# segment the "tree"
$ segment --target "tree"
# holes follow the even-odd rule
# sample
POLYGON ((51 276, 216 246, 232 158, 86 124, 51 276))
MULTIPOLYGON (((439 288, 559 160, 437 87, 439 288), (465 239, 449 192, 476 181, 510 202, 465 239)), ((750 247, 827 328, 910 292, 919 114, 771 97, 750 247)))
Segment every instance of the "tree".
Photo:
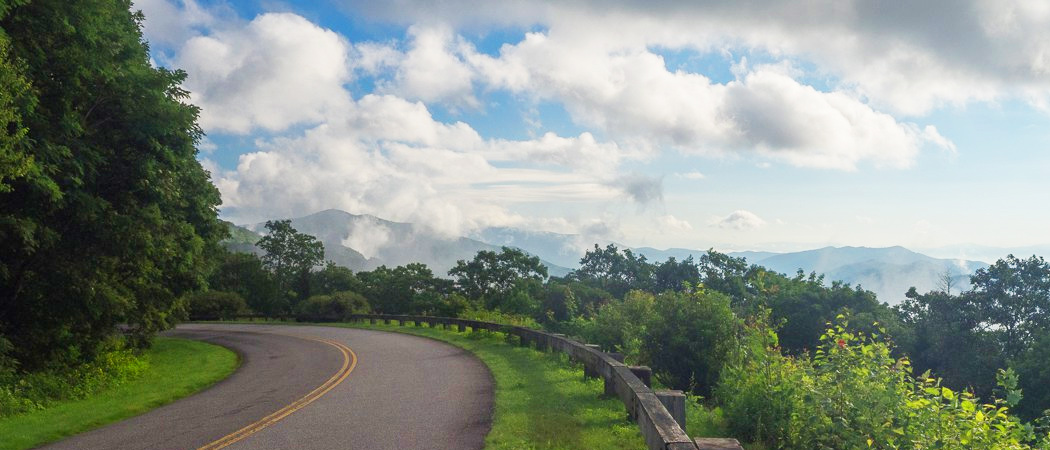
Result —
POLYGON ((269 232, 255 244, 267 252, 262 258, 265 267, 273 273, 280 295, 288 296, 289 290, 295 289, 296 295, 291 297, 297 300, 308 294, 309 276, 312 269, 323 261, 324 245, 312 236, 299 232, 291 226, 290 220, 266 221, 265 227, 269 232))
POLYGON ((648 262, 644 255, 636 255, 629 249, 619 250, 615 245, 610 244, 603 249, 595 243, 594 249, 586 253, 580 260, 580 267, 569 275, 570 279, 577 280, 606 291, 618 298, 623 298, 626 293, 631 290, 642 290, 650 292, 654 291, 654 266, 648 262))
POLYGON ((700 277, 698 266, 694 261, 691 254, 686 259, 679 262, 674 257, 670 257, 663 263, 657 265, 654 272, 655 276, 655 292, 661 292, 669 290, 677 291, 681 291, 685 290, 687 284, 694 285, 698 284, 700 277))
POLYGON ((698 392, 708 396, 719 379, 719 374, 731 350, 736 344, 735 338, 742 325, 731 310, 729 297, 718 292, 699 289, 692 292, 666 292, 657 296, 653 304, 653 312, 646 327, 641 350, 648 358, 656 376, 664 383, 674 389, 698 392))
POLYGON ((980 297, 977 301, 982 310, 984 328, 999 333, 1003 350, 1008 357, 1016 357, 1037 337, 1050 331, 1050 264, 1046 263, 1042 257, 1033 256, 1027 259, 1020 259, 1008 254, 1007 259, 1001 259, 988 268, 978 269, 971 278, 972 294, 980 297))
POLYGON ((960 390, 970 388, 977 395, 983 398, 989 397, 996 385, 996 372, 1007 364, 995 336, 982 328, 983 319, 977 296, 970 294, 952 295, 943 290, 920 294, 913 288, 908 291, 905 301, 895 307, 906 332, 896 333, 895 340, 900 350, 911 358, 912 365, 918 374, 929 370, 943 379, 946 386, 960 390))
POLYGON ((299 303, 296 308, 296 314, 301 319, 310 321, 325 320, 335 321, 347 319, 351 314, 364 314, 369 313, 371 309, 366 299, 358 293, 347 291, 342 291, 323 295, 314 295, 299 303))
POLYGON ((436 305, 436 301, 451 301, 452 281, 434 277, 433 272, 423 263, 412 263, 405 266, 399 266, 393 269, 381 266, 372 271, 361 272, 356 275, 363 285, 363 293, 375 311, 382 314, 412 314, 447 310, 436 305), (419 310, 413 308, 424 308, 419 310))
POLYGON ((278 295, 276 283, 271 273, 264 268, 261 259, 252 253, 230 252, 223 250, 218 259, 218 265, 208 280, 209 289, 238 293, 244 299, 251 310, 255 312, 273 316, 279 314, 285 310, 284 298, 278 295))
POLYGON ((363 286, 360 281, 349 268, 336 265, 334 262, 329 261, 326 265, 324 269, 311 273, 310 286, 309 291, 311 295, 320 295, 343 291, 362 292, 363 286))
POLYGON ((237 315, 246 313, 248 309, 246 302, 241 296, 234 292, 212 291, 193 293, 187 298, 189 319, 196 320, 227 320, 234 319, 237 315))
POLYGON ((133 343, 146 346, 155 331, 170 326, 178 316, 177 299, 203 287, 213 249, 226 230, 216 221, 219 194, 196 158, 196 145, 202 134, 196 123, 198 109, 184 102, 189 95, 179 87, 186 73, 153 67, 140 31, 142 15, 130 12, 130 1, 78 0, 0 1, 0 27, 9 44, 0 51, 0 114, 6 119, 8 139, 0 144, 0 179, 0 333, 13 344, 12 355, 29 371, 50 364, 73 364, 91 359, 110 345, 118 323, 129 323, 133 343))
POLYGON ((515 286, 523 280, 530 279, 541 282, 547 278, 547 270, 538 257, 531 256, 519 249, 506 247, 502 247, 500 253, 484 250, 478 252, 470 263, 460 259, 448 274, 455 278, 457 288, 467 297, 486 303, 489 308, 493 308, 511 293, 515 286))

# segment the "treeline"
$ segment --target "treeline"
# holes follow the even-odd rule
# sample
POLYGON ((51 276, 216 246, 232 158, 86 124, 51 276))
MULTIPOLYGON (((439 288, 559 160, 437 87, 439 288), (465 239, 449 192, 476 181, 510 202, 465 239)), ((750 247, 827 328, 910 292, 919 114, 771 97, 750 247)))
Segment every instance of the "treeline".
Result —
POLYGON ((0 416, 39 407, 55 398, 81 396, 141 372, 144 361, 139 360, 135 350, 148 345, 155 331, 170 327, 183 317, 182 297, 203 288, 226 228, 216 219, 219 194, 195 156, 202 133, 196 123, 198 108, 185 103, 189 95, 180 86, 187 74, 153 66, 141 34, 142 16, 131 12, 128 0, 0 0, 0 416))
MULTIPOLYGON (((970 291, 954 293, 948 277, 942 289, 924 294, 909 292, 907 301, 895 307, 879 302, 873 293, 839 282, 825 283, 822 276, 800 272, 788 277, 711 250, 695 259, 652 262, 630 250, 596 246, 580 260, 580 268, 563 277, 550 277, 539 259, 514 248, 480 252, 471 260, 460 260, 445 278, 418 264, 355 273, 332 264, 321 266, 320 253, 284 274, 274 255, 229 253, 209 281, 214 291, 199 298, 233 295, 237 304, 220 312, 217 303, 197 302, 190 316, 217 318, 248 312, 310 320, 337 320, 358 312, 481 318, 534 326, 568 334, 625 354, 630 362, 650 365, 661 384, 700 395, 725 415, 726 429, 741 437, 781 448, 869 448, 900 448, 943 441, 947 448, 1002 448, 1003 442, 1014 442, 1019 449, 1034 446, 1047 431, 1035 426, 1050 402, 1047 392, 1050 384, 1050 265, 1040 258, 1019 259, 1012 256, 974 274, 970 291)), ((261 248, 281 232, 298 233, 285 222, 267 222, 271 232, 258 243, 261 248)), ((309 236, 279 240, 319 247, 309 236)))

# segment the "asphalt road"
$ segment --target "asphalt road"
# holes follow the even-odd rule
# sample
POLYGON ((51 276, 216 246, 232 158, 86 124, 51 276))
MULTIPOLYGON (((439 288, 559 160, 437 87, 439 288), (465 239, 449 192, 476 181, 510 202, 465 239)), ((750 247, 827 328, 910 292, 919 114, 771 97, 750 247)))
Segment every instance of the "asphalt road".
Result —
POLYGON ((202 340, 231 348, 242 357, 242 365, 233 375, 206 390, 139 416, 44 447, 51 449, 180 449, 217 448, 232 441, 228 449, 395 449, 416 448, 439 449, 481 449, 491 424, 494 385, 487 368, 469 352, 440 342, 402 334, 344 328, 300 326, 185 324, 164 335, 202 340))

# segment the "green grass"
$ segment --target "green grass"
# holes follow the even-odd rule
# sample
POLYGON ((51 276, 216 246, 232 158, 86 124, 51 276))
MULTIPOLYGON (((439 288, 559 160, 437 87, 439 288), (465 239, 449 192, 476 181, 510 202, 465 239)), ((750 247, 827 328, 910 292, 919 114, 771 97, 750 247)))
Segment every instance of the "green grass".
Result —
POLYGON ((322 325, 398 332, 426 337, 446 342, 472 352, 489 367, 495 381, 495 408, 492 428, 486 438, 486 449, 645 449, 646 445, 636 424, 627 420, 625 406, 616 397, 604 397, 602 380, 584 378, 582 366, 571 364, 566 356, 560 353, 547 353, 510 344, 502 334, 483 332, 459 333, 439 328, 387 325, 317 324, 322 325))
POLYGON ((142 413, 198 391, 230 375, 239 364, 236 353, 222 347, 197 341, 157 337, 153 346, 146 354, 150 365, 142 376, 117 387, 104 390, 84 399, 56 403, 43 410, 26 413, 0 419, 0 450, 31 448, 142 413))

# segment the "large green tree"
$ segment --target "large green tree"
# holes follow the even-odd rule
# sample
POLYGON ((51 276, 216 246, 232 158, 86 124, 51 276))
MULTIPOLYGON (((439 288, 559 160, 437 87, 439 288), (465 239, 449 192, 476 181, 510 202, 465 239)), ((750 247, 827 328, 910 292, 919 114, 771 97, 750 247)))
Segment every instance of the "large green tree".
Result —
POLYGON ((324 253, 324 245, 313 236, 299 232, 291 226, 290 220, 278 220, 276 221, 267 221, 265 225, 268 233, 257 242, 258 246, 264 250, 266 254, 261 258, 264 264, 273 274, 280 294, 295 300, 304 299, 309 293, 310 272, 323 261, 324 253), (290 294, 289 290, 294 290, 294 295, 290 294))
POLYGON ((6 122, 6 137, 0 141, 0 333, 14 345, 11 355, 28 371, 56 361, 70 363, 89 359, 111 342, 118 323, 128 323, 135 341, 144 345, 153 332, 172 324, 179 297, 203 286, 210 249, 225 232, 216 218, 220 196, 196 158, 196 145, 202 134, 196 123, 198 109, 185 103, 188 93, 179 87, 186 73, 152 67, 141 34, 142 15, 133 13, 127 0, 0 0, 0 65, 0 114, 6 122))
POLYGON ((654 265, 648 262, 644 255, 637 255, 629 249, 618 249, 615 245, 610 244, 603 248, 595 244, 593 250, 588 251, 580 260, 580 268, 572 272, 567 278, 579 281, 606 291, 622 299, 629 290, 642 290, 652 292, 655 287, 654 265))
POLYGON ((1025 259, 1018 258, 1013 255, 1009 255, 987 268, 980 269, 971 277, 972 295, 978 296, 977 303, 981 309, 984 328, 999 334, 1003 350, 1009 358, 1018 356, 1033 342, 1040 336, 1050 331, 1050 265, 1043 258, 1035 256, 1025 259))
POLYGON ((449 275, 455 278, 457 288, 470 299, 482 301, 490 308, 495 308, 507 298, 523 280, 534 280, 540 283, 547 278, 548 272, 538 257, 531 256, 519 249, 503 247, 499 253, 485 250, 479 251, 471 261, 459 260, 456 265, 449 271, 449 275))

